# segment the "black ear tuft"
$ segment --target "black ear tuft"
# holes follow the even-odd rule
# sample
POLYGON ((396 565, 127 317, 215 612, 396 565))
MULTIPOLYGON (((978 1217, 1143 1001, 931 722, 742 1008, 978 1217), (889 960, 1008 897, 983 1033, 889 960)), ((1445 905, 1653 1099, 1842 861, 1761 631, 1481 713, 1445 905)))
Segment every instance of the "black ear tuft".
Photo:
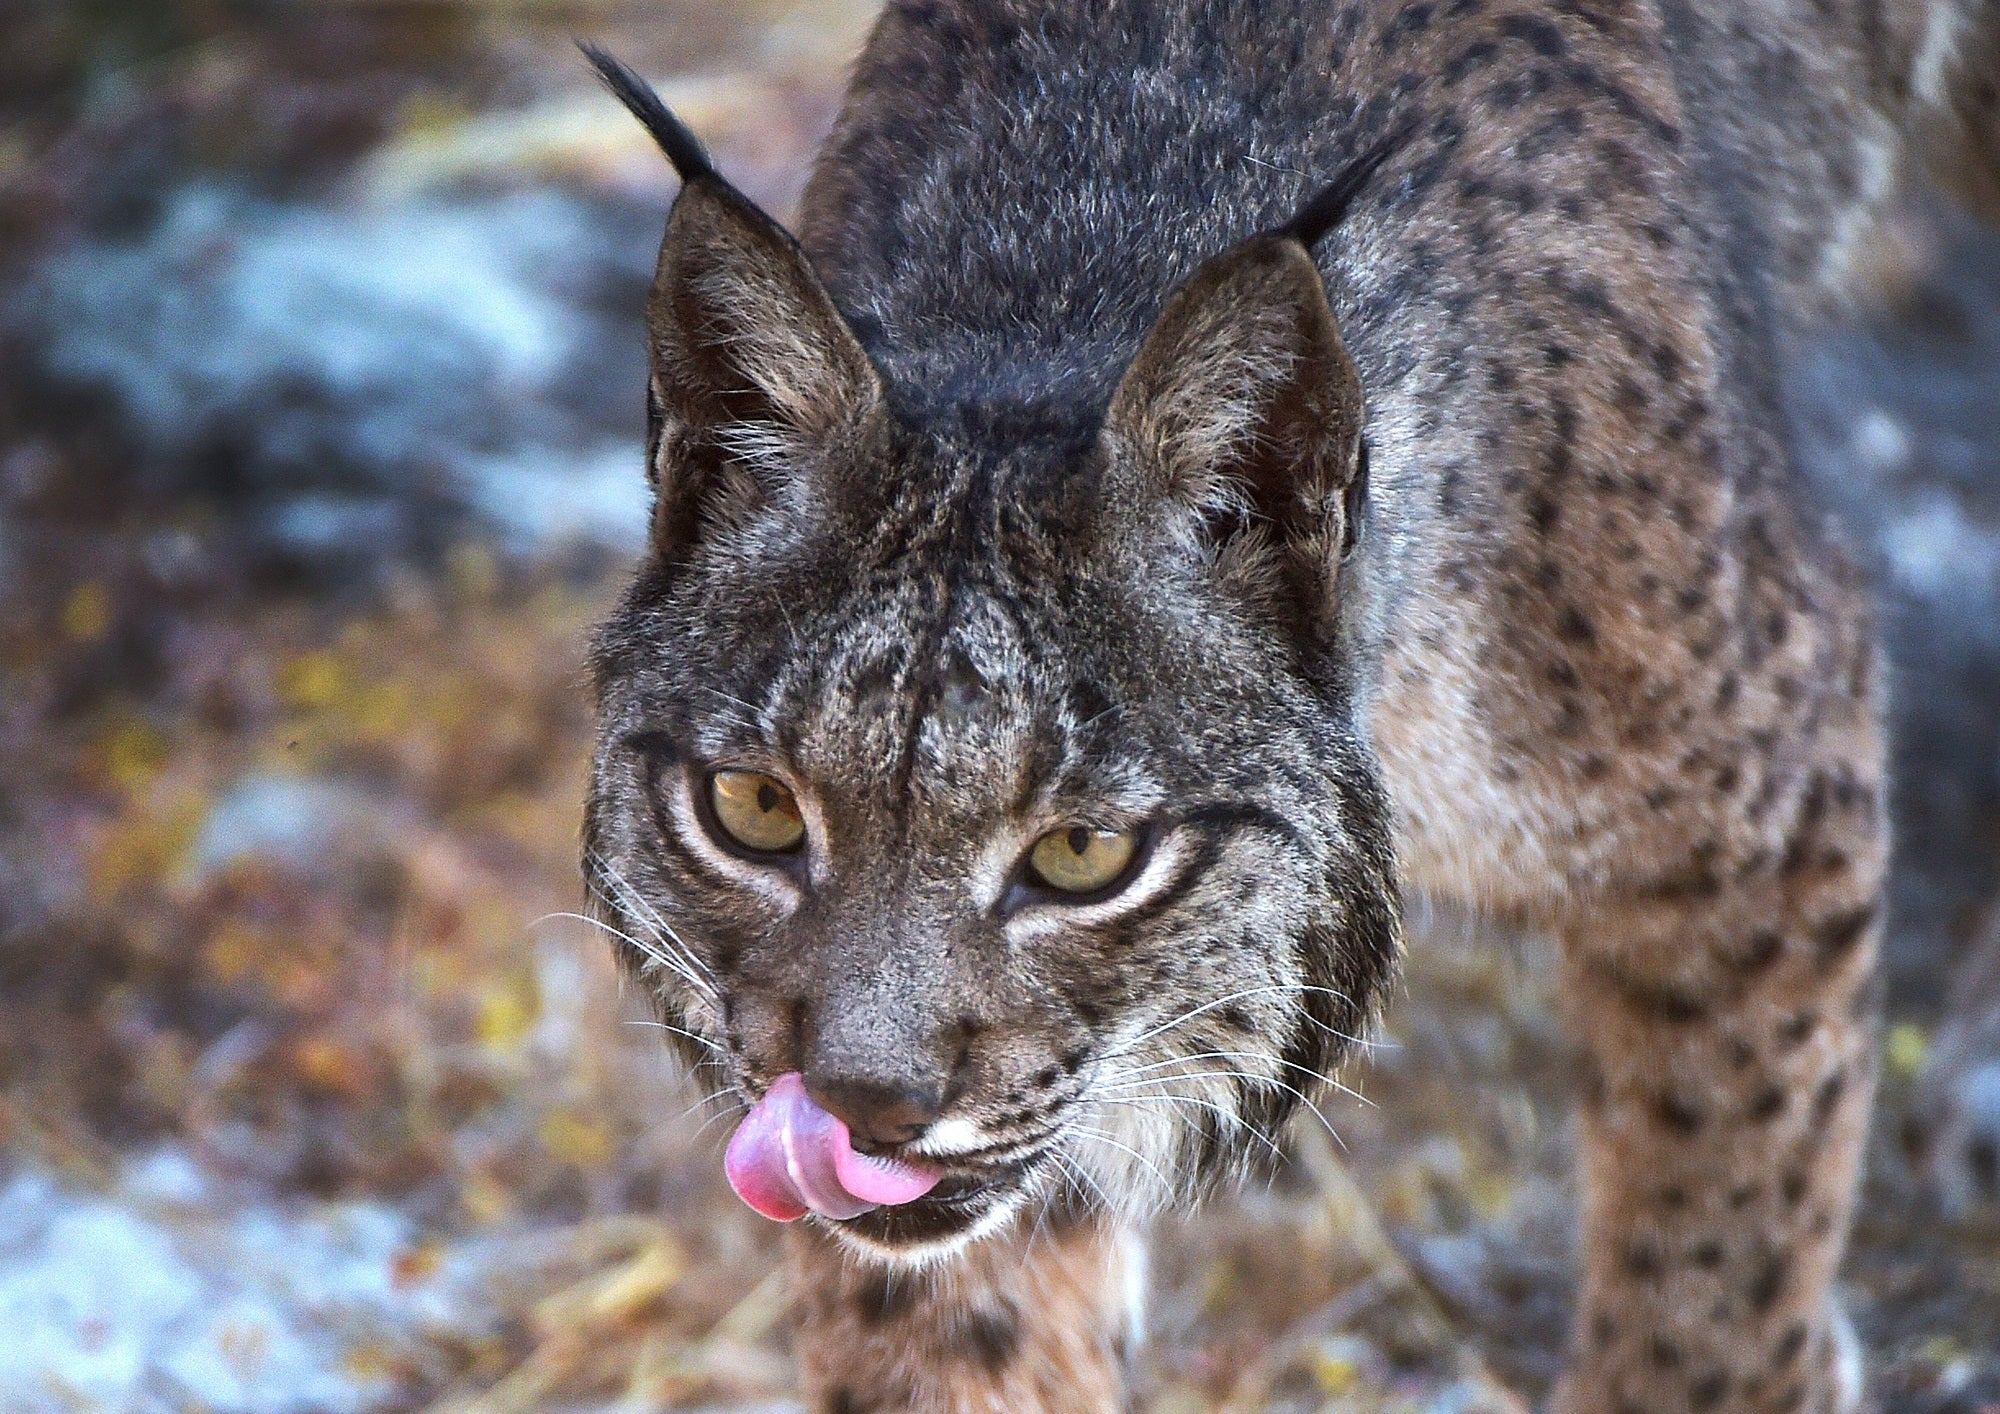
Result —
POLYGON ((1344 219, 1353 201, 1401 140, 1399 134, 1385 138, 1348 163, 1334 181, 1312 196, 1290 221, 1270 233, 1295 240, 1310 250, 1344 219))
POLYGON ((609 89, 653 136, 685 183, 702 179, 721 180, 707 149, 646 82, 614 56, 587 41, 578 41, 578 46, 609 89))

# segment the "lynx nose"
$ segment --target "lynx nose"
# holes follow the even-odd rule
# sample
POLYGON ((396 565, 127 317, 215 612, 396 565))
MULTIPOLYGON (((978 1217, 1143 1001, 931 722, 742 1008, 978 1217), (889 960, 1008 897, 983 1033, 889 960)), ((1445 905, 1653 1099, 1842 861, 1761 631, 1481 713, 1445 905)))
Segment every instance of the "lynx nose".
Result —
POLYGON ((844 1122, 857 1144, 876 1149, 914 1142, 940 1117, 941 1105, 935 1090, 910 1088, 852 1075, 815 1075, 808 1072, 805 1083, 808 1094, 820 1106, 844 1122))

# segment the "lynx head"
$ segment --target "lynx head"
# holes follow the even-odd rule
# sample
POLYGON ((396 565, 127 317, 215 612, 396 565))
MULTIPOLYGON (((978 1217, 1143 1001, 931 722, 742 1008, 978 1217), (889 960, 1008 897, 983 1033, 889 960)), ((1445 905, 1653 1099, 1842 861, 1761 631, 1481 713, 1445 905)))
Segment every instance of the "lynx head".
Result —
POLYGON ((904 389, 883 374, 790 236, 718 177, 693 139, 625 71, 600 63, 688 178, 669 222, 649 305, 651 545, 595 650, 601 726, 586 828, 585 870, 592 898, 704 1084, 761 1106, 781 1079, 844 1123, 854 1151, 941 1178, 920 1198, 825 1221, 864 1250, 912 1259, 990 1229, 1029 1198, 1064 1191, 1143 1208, 1225 1170, 1273 1132, 1366 1024, 1399 937, 1387 808, 1355 726, 1344 651, 1343 570, 1364 507, 1359 385, 1300 232, 1265 234, 1210 262, 1182 285, 1123 369, 1079 371, 1064 395, 1019 396, 1006 368, 974 388, 904 389))

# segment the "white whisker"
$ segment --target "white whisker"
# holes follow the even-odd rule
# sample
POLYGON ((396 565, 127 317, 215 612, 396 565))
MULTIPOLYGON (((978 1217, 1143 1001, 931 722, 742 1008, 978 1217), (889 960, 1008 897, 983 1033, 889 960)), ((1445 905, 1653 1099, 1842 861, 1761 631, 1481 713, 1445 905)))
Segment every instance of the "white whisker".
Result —
POLYGON ((1235 1112, 1215 1102, 1174 1093, 1158 1093, 1135 1097, 1102 1097, 1099 1102, 1106 1105, 1142 1108, 1157 1101, 1191 1106, 1211 1111, 1231 1129, 1240 1129, 1265 1146, 1275 1158, 1283 1159, 1283 1153, 1272 1139, 1246 1121, 1235 1112))
POLYGON ((724 1047, 712 1040, 689 1030, 660 1021, 647 1019, 633 1019, 626 1022, 628 1026, 660 1029, 682 1037, 704 1047, 712 1053, 712 1057, 705 1057, 702 1063, 707 1063, 716 1057, 726 1057, 727 1053, 724 1047))
MULTIPOLYGON (((1202 1073, 1217 1078, 1234 1078, 1269 1086, 1291 1094, 1312 1113, 1329 1135, 1345 1150, 1345 1143, 1315 1102, 1299 1089, 1283 1082, 1248 1072, 1217 1070, 1202 1073)), ((1150 1086, 1168 1084, 1177 1079, 1194 1078, 1168 1076, 1121 1085, 1102 1087, 1102 1091, 1114 1096, 1124 1092, 1141 1091, 1150 1086)))
POLYGON ((656 945, 650 947, 629 935, 612 931, 713 999, 717 994, 712 971, 700 960, 652 904, 632 886, 609 860, 593 850, 590 858, 604 873, 616 893, 612 901, 627 916, 648 929, 656 945))
MULTIPOLYGON (((1274 993, 1293 994, 1318 993, 1331 996, 1346 1004, 1351 1004, 1350 999, 1337 990, 1308 984, 1281 983, 1248 988, 1208 1001, 1146 1031, 1106 1053, 1106 1059, 1126 1054, 1144 1042, 1219 1008, 1249 997, 1274 993)), ((1313 1018, 1308 1011, 1306 1017, 1321 1029, 1348 1044, 1366 1047, 1371 1043, 1338 1031, 1313 1018)))
POLYGON ((566 918, 584 922, 627 944, 652 962, 667 970, 712 999, 716 996, 713 988, 690 968, 688 961, 667 950, 664 945, 644 940, 598 919, 578 914, 553 914, 550 918, 566 918))
POLYGON ((1128 1154, 1150 1171, 1159 1182, 1163 1194, 1172 1194, 1176 1187, 1157 1166, 1137 1150, 1108 1134, 1093 1127, 1073 1122, 1069 1127, 1070 1132, 1079 1134, 1111 1146, 1128 1154))
MULTIPOLYGON (((1376 1108, 1374 1102, 1338 1079, 1291 1061, 1254 1052, 1214 1050, 1169 1058, 1117 1073, 1094 1087, 1099 1090, 1110 1090, 1158 1071, 1210 1059, 1270 1060, 1276 1064, 1349 1097, 1370 1108, 1376 1108)), ((1186 1076, 1195 1079, 1195 1074, 1224 1076, 1256 1080, 1265 1078, 1238 1071, 1204 1071, 1186 1076)), ((1269 1084, 1283 1086, 1284 1082, 1270 1077, 1269 1084)), ((1170 1075, 1162 1079, 1179 1078, 1170 1075)))
POLYGON ((1109 1194, 1092 1174, 1084 1167, 1058 1147, 1050 1150, 1050 1154, 1072 1178, 1079 1180, 1095 1192, 1098 1198, 1105 1206, 1107 1211, 1116 1211, 1109 1194))
POLYGON ((698 1139, 712 1125, 721 1120, 741 1112, 748 1112, 750 1105, 739 1098, 733 1107, 720 1110, 703 1122, 691 1136, 689 1140, 698 1139))

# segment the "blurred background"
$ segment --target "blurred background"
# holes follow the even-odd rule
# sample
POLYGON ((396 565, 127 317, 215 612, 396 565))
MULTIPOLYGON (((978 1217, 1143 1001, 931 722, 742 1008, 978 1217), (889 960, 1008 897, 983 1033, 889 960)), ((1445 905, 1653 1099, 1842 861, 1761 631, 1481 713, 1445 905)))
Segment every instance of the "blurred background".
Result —
MULTIPOLYGON (((720 1183, 719 1143, 576 909, 575 838, 590 730, 581 647, 640 545, 641 303, 672 181, 635 126, 587 79, 571 38, 604 41, 658 83, 753 196, 788 211, 874 6, 853 0, 0 0, 0 1408, 10 1411, 792 1410, 775 1236, 720 1183)), ((1941 191, 1917 185, 1875 243, 1868 301, 1796 353, 1790 381, 1812 476, 1876 563, 1897 667, 1900 853, 1882 1113, 1848 1292, 1888 1409, 2000 1410, 2000 935, 1987 920, 2000 852, 2000 244, 1941 191)), ((1570 1064, 1532 939, 1493 939, 1416 904, 1418 943, 1379 1047, 1347 1077, 1373 1104, 1338 1097, 1296 1131, 1289 1162, 1234 1204, 1162 1231, 1146 1410, 1521 1410, 1554 1370, 1566 1300, 1570 1064)))

